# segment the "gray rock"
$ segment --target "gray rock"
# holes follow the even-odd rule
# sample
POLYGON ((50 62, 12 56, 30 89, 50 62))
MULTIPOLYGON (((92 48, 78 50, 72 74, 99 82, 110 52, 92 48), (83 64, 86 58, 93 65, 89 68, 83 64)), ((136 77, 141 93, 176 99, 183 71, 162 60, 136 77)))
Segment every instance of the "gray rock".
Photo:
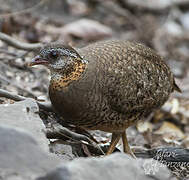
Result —
POLYGON ((163 27, 165 30, 165 31, 174 36, 178 36, 182 34, 183 32, 181 26, 174 21, 167 21, 163 27))
POLYGON ((75 156, 73 153, 72 147, 71 145, 63 144, 64 143, 60 140, 55 140, 57 141, 51 142, 51 143, 49 147, 50 147, 50 151, 55 154, 62 160, 65 162, 66 161, 72 160, 76 157, 75 156))
POLYGON ((79 158, 67 163, 62 165, 50 173, 43 177, 36 179, 39 180, 95 180, 113 180, 117 179, 122 180, 130 179, 135 180, 150 180, 154 179, 159 180, 170 180, 170 176, 171 176, 169 171, 166 167, 162 167, 159 163, 155 161, 145 160, 145 161, 140 159, 136 160, 125 154, 120 153, 116 153, 111 155, 100 158, 79 158))
POLYGON ((38 177, 43 175, 59 164, 59 160, 42 151, 40 147, 37 143, 35 139, 26 132, 27 131, 11 128, 7 126, 0 125, 0 179, 5 180, 32 180, 38 177))
POLYGON ((188 12, 184 14, 180 17, 180 20, 183 26, 186 30, 189 30, 189 12, 188 12))
POLYGON ((48 146, 49 142, 44 133, 42 130, 45 129, 45 126, 40 118, 38 114, 39 109, 37 104, 36 103, 33 99, 27 99, 27 100, 19 102, 14 104, 10 104, 0 105, 0 110, 1 114, 0 119, 0 125, 4 125, 5 124, 12 127, 16 128, 20 128, 25 130, 29 133, 37 140, 39 145, 46 151, 49 151, 49 147, 48 146))

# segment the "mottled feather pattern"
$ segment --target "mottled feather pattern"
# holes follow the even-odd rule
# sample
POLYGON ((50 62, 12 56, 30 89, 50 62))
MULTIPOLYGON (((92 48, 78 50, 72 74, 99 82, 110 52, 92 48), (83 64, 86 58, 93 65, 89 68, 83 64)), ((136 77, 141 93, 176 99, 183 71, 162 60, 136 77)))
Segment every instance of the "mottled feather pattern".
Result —
POLYGON ((87 60, 88 63, 79 74, 78 79, 74 79, 67 85, 62 85, 56 90, 51 90, 54 83, 56 83, 56 76, 51 80, 50 91, 50 98, 55 108, 68 122, 87 129, 97 129, 110 132, 121 132, 131 125, 135 123, 154 110, 162 106, 169 97, 170 93, 175 89, 175 83, 174 78, 170 70, 161 57, 152 50, 140 44, 123 41, 106 41, 102 42, 99 42, 80 49, 77 52, 83 59, 87 60))

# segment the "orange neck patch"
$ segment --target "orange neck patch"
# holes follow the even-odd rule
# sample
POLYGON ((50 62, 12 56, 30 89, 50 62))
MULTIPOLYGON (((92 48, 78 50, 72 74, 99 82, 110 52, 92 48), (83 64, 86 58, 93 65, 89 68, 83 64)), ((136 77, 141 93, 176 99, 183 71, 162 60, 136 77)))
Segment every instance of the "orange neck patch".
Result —
POLYGON ((70 73, 66 73, 66 74, 62 72, 61 71, 55 74, 53 74, 53 76, 51 78, 50 84, 50 88, 54 89, 55 90, 60 90, 65 87, 70 86, 68 85, 74 81, 77 81, 83 73, 84 72, 87 65, 87 64, 80 62, 76 62, 69 72, 70 73))

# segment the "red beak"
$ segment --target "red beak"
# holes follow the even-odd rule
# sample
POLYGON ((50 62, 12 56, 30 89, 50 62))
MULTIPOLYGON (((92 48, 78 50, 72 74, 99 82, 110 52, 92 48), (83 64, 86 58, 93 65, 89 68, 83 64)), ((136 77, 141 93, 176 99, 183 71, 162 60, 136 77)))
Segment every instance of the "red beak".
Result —
POLYGON ((30 63, 29 62, 28 66, 40 65, 44 65, 48 64, 48 61, 40 56, 39 55, 35 57, 34 57, 30 63))

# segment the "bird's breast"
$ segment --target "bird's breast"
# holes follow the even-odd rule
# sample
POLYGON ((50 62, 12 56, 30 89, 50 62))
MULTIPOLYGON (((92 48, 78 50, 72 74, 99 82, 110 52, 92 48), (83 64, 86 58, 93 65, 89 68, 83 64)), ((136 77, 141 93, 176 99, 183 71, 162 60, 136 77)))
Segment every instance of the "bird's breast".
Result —
POLYGON ((75 80, 68 84, 66 84, 65 80, 66 79, 57 81, 57 77, 56 79, 52 78, 50 83, 49 90, 49 96, 53 106, 56 111, 71 123, 75 124, 76 120, 78 123, 81 118, 85 115, 89 108, 90 110, 91 108, 90 99, 92 95, 94 84, 92 80, 88 80, 88 78, 84 73, 83 76, 77 80, 75 80))
POLYGON ((72 120, 76 118, 79 114, 80 110, 81 105, 80 107, 78 103, 77 102, 77 98, 75 97, 76 95, 70 90, 69 86, 65 87, 63 87, 59 90, 54 90, 52 86, 50 84, 49 91, 49 96, 52 104, 57 113, 62 116, 66 119, 70 119, 72 120))

